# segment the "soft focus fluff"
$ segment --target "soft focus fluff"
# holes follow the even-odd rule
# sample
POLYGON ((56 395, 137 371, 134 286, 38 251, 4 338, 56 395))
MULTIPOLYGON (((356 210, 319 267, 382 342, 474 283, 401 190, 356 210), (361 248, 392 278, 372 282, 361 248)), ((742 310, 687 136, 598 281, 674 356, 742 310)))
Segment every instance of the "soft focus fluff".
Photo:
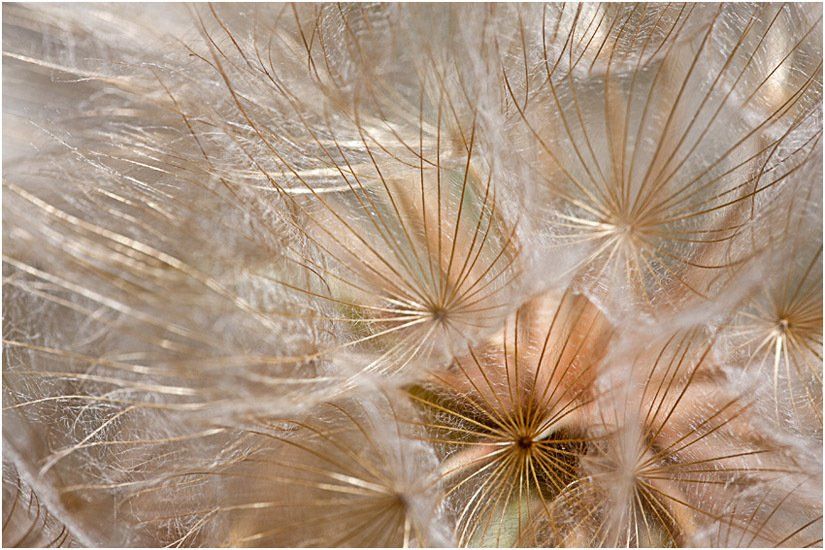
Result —
POLYGON ((3 545, 178 546, 789 546, 822 545, 822 36, 821 5, 806 4, 288 5, 22 5, 3 6, 3 343, 3 545))

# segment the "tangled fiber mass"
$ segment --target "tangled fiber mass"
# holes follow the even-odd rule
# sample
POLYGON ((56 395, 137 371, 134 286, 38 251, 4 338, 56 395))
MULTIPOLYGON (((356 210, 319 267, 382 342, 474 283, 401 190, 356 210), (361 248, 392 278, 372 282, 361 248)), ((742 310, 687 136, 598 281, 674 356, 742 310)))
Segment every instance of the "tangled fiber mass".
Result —
POLYGON ((589 4, 304 4, 3 4, 3 544, 7 546, 821 546, 822 528, 822 10, 821 4, 589 4))

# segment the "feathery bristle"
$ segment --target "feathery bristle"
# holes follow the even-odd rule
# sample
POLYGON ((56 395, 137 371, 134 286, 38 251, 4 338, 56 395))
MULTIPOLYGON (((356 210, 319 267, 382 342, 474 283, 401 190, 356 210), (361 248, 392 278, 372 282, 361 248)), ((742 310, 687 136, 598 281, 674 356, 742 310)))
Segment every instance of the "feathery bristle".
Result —
POLYGON ((4 544, 111 546, 821 546, 822 392, 822 9, 813 4, 563 4, 194 4, 11 4, 3 6, 3 338, 4 544))

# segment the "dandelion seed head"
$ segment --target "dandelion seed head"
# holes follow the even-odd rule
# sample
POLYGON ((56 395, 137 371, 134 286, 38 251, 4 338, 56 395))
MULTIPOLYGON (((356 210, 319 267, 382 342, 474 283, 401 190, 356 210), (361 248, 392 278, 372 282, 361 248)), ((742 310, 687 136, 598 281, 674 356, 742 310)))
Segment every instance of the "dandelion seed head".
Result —
POLYGON ((480 5, 300 4, 212 5, 4 5, 3 354, 4 545, 159 546, 821 546, 822 392, 822 81, 821 6, 791 4, 550 4, 480 5))

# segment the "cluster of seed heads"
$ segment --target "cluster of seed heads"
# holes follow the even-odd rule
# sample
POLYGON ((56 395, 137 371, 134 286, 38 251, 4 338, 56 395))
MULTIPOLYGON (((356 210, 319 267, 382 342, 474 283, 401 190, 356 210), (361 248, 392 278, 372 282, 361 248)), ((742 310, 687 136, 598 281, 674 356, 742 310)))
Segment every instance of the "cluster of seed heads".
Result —
POLYGON ((3 173, 3 544, 7 546, 508 546, 525 547, 818 546, 822 540, 822 7, 814 4, 547 4, 3 5, 3 173))

